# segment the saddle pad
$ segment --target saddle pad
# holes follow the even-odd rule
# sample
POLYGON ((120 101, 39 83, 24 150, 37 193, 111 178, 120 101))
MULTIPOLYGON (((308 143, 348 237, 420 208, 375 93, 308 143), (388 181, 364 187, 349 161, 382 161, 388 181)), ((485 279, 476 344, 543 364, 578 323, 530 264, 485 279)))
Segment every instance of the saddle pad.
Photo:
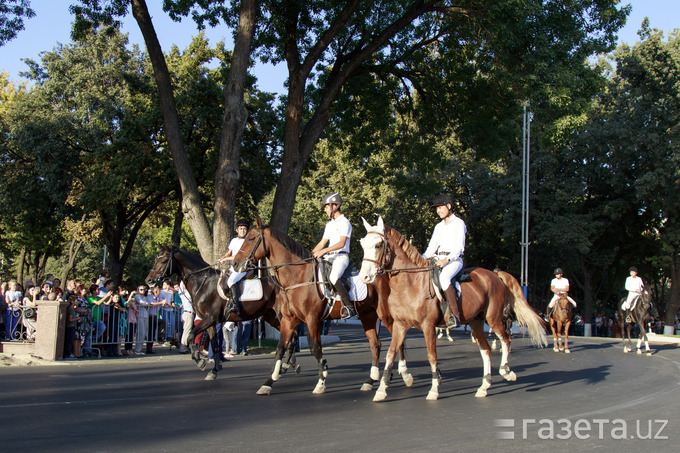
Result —
MULTIPOLYGON (((350 288, 348 288, 348 292, 351 301, 363 301, 367 296, 367 285, 360 279, 358 275, 352 275, 349 279, 345 279, 346 273, 341 279, 342 283, 347 287, 346 282, 350 281, 350 288)), ((320 292, 330 299, 334 297, 328 287, 324 282, 322 267, 320 265, 319 268, 318 275, 320 292)))
POLYGON ((242 280, 237 284, 240 284, 242 292, 239 298, 240 301, 254 301, 259 300, 263 298, 263 291, 262 284, 260 279, 245 279, 247 280, 242 280))

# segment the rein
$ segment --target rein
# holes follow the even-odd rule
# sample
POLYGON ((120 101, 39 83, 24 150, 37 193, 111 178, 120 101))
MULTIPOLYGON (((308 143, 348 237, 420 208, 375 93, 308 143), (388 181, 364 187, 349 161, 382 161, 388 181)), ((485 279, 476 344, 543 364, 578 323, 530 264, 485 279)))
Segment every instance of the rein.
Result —
POLYGON ((376 234, 382 237, 383 242, 385 245, 381 259, 377 260, 368 259, 363 257, 362 261, 370 262, 376 265, 376 273, 377 275, 401 272, 408 272, 413 273, 431 271, 437 266, 431 265, 423 267, 400 268, 384 269, 390 262, 389 254, 391 251, 390 244, 385 234, 375 231, 370 231, 366 234, 376 234))

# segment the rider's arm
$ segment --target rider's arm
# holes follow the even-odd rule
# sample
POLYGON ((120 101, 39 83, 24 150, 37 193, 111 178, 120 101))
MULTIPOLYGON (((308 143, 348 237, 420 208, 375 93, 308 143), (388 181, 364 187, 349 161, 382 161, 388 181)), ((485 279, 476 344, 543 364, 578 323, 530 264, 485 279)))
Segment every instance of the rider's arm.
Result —
POLYGON ((322 238, 320 242, 316 245, 312 251, 312 255, 316 258, 319 258, 325 254, 326 252, 321 253, 324 248, 328 242, 328 239, 324 238, 322 238))

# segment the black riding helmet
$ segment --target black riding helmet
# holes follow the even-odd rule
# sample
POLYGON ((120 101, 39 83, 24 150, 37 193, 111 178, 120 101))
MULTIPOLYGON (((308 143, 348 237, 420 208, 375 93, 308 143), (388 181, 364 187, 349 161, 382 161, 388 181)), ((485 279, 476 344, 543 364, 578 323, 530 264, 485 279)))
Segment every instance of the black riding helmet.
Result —
POLYGON ((242 218, 238 220, 235 227, 244 226, 248 229, 250 228, 250 224, 249 221, 243 218, 242 218))
POLYGON ((431 207, 435 208, 439 206, 444 206, 448 204, 452 206, 454 205, 453 199, 450 194, 444 193, 443 193, 436 196, 433 201, 431 207))
POLYGON ((635 266, 631 267, 630 266, 629 272, 632 272, 633 271, 637 273, 638 271, 637 267, 633 267, 635 266))
POLYGON ((556 268, 553 273, 555 275, 560 274, 564 275, 564 273, 562 269, 560 268, 556 268))

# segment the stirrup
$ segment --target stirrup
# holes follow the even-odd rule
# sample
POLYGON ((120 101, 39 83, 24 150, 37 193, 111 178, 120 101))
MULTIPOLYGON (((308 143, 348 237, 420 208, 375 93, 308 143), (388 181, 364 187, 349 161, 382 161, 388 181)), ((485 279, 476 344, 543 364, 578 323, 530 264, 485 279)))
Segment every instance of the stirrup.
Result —
POLYGON ((457 316, 455 316, 452 312, 449 319, 446 323, 446 328, 455 328, 460 326, 460 321, 457 316))
POLYGON ((341 310, 341 320, 345 320, 355 316, 357 315, 353 307, 343 305, 342 309, 341 310))

